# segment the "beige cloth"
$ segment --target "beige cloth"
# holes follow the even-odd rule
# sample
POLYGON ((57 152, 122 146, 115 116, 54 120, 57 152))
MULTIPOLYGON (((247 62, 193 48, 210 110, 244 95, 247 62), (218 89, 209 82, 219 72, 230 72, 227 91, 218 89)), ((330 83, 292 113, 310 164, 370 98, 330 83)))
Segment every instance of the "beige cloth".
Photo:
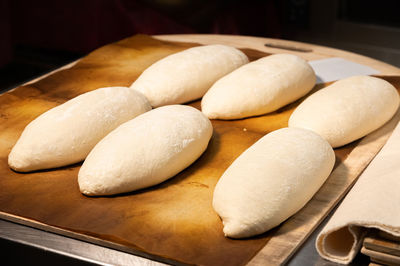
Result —
POLYGON ((384 231, 396 236, 400 236, 400 124, 398 124, 393 133, 386 144, 366 169, 327 224, 318 236, 316 242, 316 249, 323 258, 339 263, 347 264, 351 262, 361 247, 364 236, 368 228, 376 228, 384 231))

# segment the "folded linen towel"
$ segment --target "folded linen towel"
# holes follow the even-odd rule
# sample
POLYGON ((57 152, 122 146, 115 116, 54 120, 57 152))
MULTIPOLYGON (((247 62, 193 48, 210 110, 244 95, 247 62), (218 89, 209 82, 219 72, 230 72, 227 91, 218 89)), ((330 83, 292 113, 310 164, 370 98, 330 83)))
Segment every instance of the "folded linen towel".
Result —
POLYGON ((357 182, 329 221, 317 237, 316 244, 317 251, 324 258, 338 263, 347 264, 351 262, 361 247, 365 234, 369 228, 376 228, 395 236, 400 236, 400 124, 398 124, 386 144, 362 174, 357 182))

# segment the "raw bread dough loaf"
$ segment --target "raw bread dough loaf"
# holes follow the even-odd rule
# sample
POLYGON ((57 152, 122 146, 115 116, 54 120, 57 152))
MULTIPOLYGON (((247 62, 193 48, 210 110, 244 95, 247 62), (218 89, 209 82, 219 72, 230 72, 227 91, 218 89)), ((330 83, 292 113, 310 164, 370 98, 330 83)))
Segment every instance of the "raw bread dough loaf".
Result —
POLYGON ((245 65, 232 72, 219 80, 210 88, 204 96, 201 103, 202 107, 202 112, 211 119, 235 119, 259 115, 274 111, 298 99, 308 93, 314 86, 316 81, 316 77, 314 72, 310 65, 303 59, 297 56, 288 54, 277 54, 262 58, 258 60, 245 65))
POLYGON ((303 101, 295 110, 292 114, 289 120, 289 127, 298 127, 308 129, 317 133, 323 137, 330 143, 332 147, 338 147, 349 143, 364 136, 380 127, 390 119, 395 113, 399 105, 399 95, 395 88, 388 82, 382 79, 368 76, 355 76, 335 82, 331 85, 316 92, 303 101))
POLYGON ((210 121, 199 111, 193 107, 181 105, 173 105, 157 108, 121 125, 98 143, 88 156, 80 170, 78 180, 81 192, 88 195, 108 195, 132 191, 157 184, 175 175, 193 163, 205 150, 212 135, 212 126, 210 121))
POLYGON ((166 57, 155 63, 145 70, 130 87, 141 91, 148 99, 153 107, 158 107, 163 105, 185 103, 202 97, 215 81, 244 64, 248 62, 247 56, 239 50, 235 48, 223 45, 209 45, 191 48, 175 54, 166 57))
POLYGON ((31 122, 25 129, 9 155, 8 160, 9 165, 13 170, 24 172, 36 170, 63 166, 82 161, 96 144, 105 136, 119 125, 147 111, 151 110, 151 106, 145 97, 139 92, 126 87, 106 87, 82 94, 44 113, 31 122))
POLYGON ((303 207, 317 191, 329 175, 333 167, 335 160, 334 152, 328 142, 314 132, 308 130, 295 128, 283 128, 268 134, 262 138, 240 155, 225 172, 218 182, 214 190, 213 205, 215 210, 223 220, 225 236, 236 238, 241 238, 253 236, 264 232, 278 225, 303 207))

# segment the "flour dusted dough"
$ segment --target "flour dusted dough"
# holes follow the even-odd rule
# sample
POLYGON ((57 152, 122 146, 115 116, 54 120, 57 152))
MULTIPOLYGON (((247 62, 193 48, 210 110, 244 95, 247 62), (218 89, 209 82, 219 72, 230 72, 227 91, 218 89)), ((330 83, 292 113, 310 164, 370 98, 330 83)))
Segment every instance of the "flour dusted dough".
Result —
POLYGON ((80 170, 78 180, 81 192, 88 195, 108 195, 132 191, 157 184, 177 174, 196 160, 206 149, 212 134, 212 126, 210 121, 199 111, 193 107, 181 105, 171 105, 155 109, 121 125, 98 143, 88 156, 80 170))
POLYGON ((316 81, 316 77, 314 72, 310 65, 304 60, 298 56, 287 54, 277 54, 262 58, 258 60, 245 65, 237 69, 219 80, 207 91, 202 100, 202 112, 211 119, 235 119, 259 115, 274 111, 298 99, 308 93, 314 86, 316 81))
POLYGON ((387 81, 375 77, 365 76, 355 76, 335 82, 331 85, 316 92, 303 101, 295 110, 292 114, 289 120, 289 127, 299 127, 308 129, 317 133, 323 137, 330 143, 332 147, 338 147, 349 143, 364 136, 380 127, 390 119, 395 113, 399 105, 399 95, 395 88, 387 81))
POLYGON ((24 172, 42 169, 58 167, 82 161, 96 144, 100 140, 119 125, 151 109, 149 102, 141 93, 126 87, 107 87, 88 92, 74 98, 56 107, 49 110, 38 117, 34 120, 26 127, 9 155, 8 162, 10 167, 15 170, 24 172))
POLYGON ((278 225, 303 207, 317 191, 329 175, 335 162, 335 155, 330 145, 320 136, 309 130, 294 128, 283 128, 268 134, 262 138, 240 155, 225 172, 216 185, 213 200, 213 206, 215 210, 223 220, 225 236, 236 238, 241 238, 253 236, 264 232, 278 225))
POLYGON ((141 91, 148 99, 153 107, 158 107, 163 105, 185 103, 202 97, 215 81, 244 64, 248 62, 247 56, 239 50, 235 48, 223 45, 209 45, 191 48, 168 56, 155 63, 145 70, 130 87, 141 91))

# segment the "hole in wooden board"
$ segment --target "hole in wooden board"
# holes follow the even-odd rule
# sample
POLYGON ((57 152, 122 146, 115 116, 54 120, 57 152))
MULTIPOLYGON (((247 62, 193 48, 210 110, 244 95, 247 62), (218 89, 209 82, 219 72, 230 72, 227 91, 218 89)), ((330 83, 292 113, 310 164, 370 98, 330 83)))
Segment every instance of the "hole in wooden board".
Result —
POLYGON ((268 43, 263 44, 267 47, 282 49, 287 50, 301 52, 306 52, 304 53, 312 52, 313 50, 309 48, 295 46, 279 44, 269 43, 268 43))

